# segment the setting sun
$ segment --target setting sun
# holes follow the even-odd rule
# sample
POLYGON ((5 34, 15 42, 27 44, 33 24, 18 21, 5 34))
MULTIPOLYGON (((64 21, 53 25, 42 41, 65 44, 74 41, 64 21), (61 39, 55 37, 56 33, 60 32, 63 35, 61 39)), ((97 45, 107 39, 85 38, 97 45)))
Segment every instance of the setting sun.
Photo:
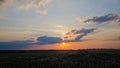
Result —
POLYGON ((66 46, 66 43, 64 42, 63 41, 62 46, 66 46))

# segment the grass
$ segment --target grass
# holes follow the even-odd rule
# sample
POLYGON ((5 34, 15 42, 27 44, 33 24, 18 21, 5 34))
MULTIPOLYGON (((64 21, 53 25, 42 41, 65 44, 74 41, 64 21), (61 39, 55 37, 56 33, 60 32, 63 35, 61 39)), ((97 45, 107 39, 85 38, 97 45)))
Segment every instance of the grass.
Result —
POLYGON ((34 50, 26 51, 28 50, 24 51, 26 50, 21 51, 17 50, 19 51, 0 51, 0 68, 120 68, 120 50, 108 49, 89 49, 85 50, 34 50))

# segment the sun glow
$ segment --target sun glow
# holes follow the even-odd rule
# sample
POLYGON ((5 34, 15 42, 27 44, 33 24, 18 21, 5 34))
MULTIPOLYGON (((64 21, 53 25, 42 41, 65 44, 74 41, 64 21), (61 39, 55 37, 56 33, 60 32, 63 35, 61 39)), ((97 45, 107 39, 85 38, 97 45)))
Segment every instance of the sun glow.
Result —
POLYGON ((62 46, 66 46, 66 43, 64 42, 63 41, 62 46))

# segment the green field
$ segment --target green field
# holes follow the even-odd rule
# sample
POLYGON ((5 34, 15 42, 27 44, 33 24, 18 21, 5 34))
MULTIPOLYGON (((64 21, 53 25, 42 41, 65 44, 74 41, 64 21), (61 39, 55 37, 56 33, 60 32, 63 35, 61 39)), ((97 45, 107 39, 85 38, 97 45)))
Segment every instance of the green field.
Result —
POLYGON ((120 68, 120 50, 106 49, 89 49, 85 50, 31 50, 27 51, 29 50, 19 51, 0 51, 0 68, 120 68))

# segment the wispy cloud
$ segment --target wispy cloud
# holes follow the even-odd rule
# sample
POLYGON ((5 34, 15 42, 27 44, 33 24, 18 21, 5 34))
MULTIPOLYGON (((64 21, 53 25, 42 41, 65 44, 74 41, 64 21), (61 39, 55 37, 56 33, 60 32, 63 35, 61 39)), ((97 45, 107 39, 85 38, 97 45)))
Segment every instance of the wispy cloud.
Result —
POLYGON ((96 17, 98 16, 91 18, 87 19, 82 17, 77 17, 77 21, 81 23, 95 24, 100 24, 109 22, 110 23, 115 23, 120 24, 120 16, 118 14, 114 13, 109 13, 109 14, 102 16, 96 17))
POLYGON ((52 0, 26 0, 26 2, 19 6, 18 9, 23 10, 25 10, 34 9, 36 13, 43 14, 41 15, 46 15, 47 14, 47 10, 46 9, 45 11, 45 7, 50 4, 52 0), (44 9, 44 10, 40 10, 40 8, 44 9))
POLYGON ((65 38, 64 36, 64 41, 69 42, 67 41, 72 41, 70 42, 74 41, 72 42, 83 40, 81 39, 91 33, 95 32, 96 28, 84 29, 85 28, 78 30, 71 30, 70 32, 66 33, 65 38))
POLYGON ((0 8, 4 8, 8 7, 17 0, 0 0, 0 8))
POLYGON ((25 2, 20 6, 17 8, 24 10, 28 10, 32 8, 38 8, 47 6, 52 0, 26 0, 26 2, 25 2))
POLYGON ((33 8, 33 4, 35 0, 26 0, 26 2, 25 2, 17 8, 23 10, 29 10, 27 9, 33 8))
POLYGON ((36 10, 36 13, 43 14, 41 15, 46 15, 47 14, 47 10, 36 10))
POLYGON ((50 4, 52 4, 50 3, 54 0, 0 0, 0 8, 6 8, 12 5, 14 5, 14 8, 15 7, 19 10, 26 10, 26 11, 31 9, 35 11, 37 13, 42 15, 46 15, 47 14, 47 10, 45 8, 50 4), (15 5, 16 3, 19 5, 15 5))
POLYGON ((106 41, 120 41, 120 35, 119 37, 110 39, 106 39, 106 41))

